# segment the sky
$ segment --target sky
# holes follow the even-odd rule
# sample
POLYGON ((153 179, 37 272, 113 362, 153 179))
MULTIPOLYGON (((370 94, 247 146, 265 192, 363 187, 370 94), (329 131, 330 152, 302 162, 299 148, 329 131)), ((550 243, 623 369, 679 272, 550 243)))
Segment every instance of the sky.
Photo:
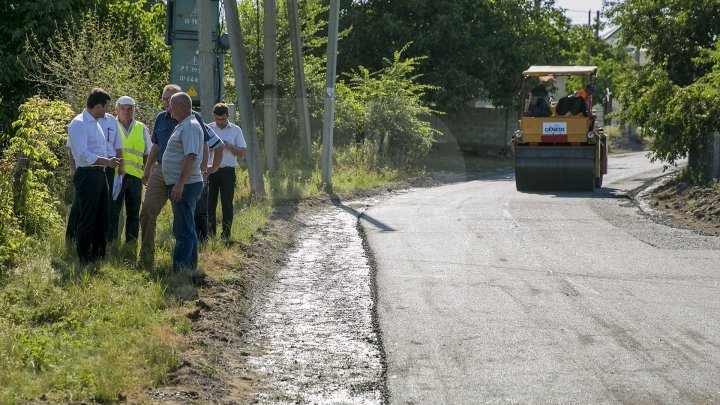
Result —
POLYGON ((573 24, 587 24, 588 14, 588 10, 592 10, 592 18, 594 23, 596 12, 602 8, 602 0, 555 0, 556 6, 559 8, 567 9, 566 16, 571 19, 573 24))

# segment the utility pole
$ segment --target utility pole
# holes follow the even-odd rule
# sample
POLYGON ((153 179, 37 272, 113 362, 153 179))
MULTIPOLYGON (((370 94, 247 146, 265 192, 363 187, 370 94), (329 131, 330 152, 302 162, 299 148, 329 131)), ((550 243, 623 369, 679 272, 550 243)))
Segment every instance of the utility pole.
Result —
MULTIPOLYGON (((587 47, 587 66, 590 66, 591 52, 590 44, 590 40, 591 34, 588 36, 587 47)), ((589 10, 588 13, 588 29, 590 33, 592 32, 591 14, 591 10, 589 10)))
POLYGON ((258 141, 255 126, 254 114, 250 96, 250 88, 246 56, 244 50, 238 10, 236 0, 224 0, 225 10, 229 35, 233 70, 236 80, 236 89, 242 129, 248 145, 246 152, 251 192, 254 196, 265 197, 264 182, 261 167, 258 141))
POLYGON ((212 17, 211 2, 208 0, 196 0, 196 7, 199 26, 198 35, 198 47, 200 59, 200 89, 201 115, 205 123, 212 122, 211 114, 214 103, 214 62, 212 46, 212 17))
POLYGON ((276 5, 275 0, 264 0, 264 42, 263 51, 264 73, 264 139, 267 169, 270 174, 276 173, 277 159, 277 97, 276 74, 276 5))
POLYGON ((600 38, 599 34, 600 30, 600 12, 598 9, 596 12, 596 23, 595 36, 598 41, 600 38))
POLYGON ((312 157, 311 134, 309 114, 309 108, 306 89, 304 70, 304 65, 301 33, 299 20, 297 0, 287 0, 287 4, 290 36, 295 77, 296 106, 298 113, 298 122, 300 142, 304 147, 305 153, 309 163, 312 157))
POLYGON ((328 191, 332 189, 331 177, 332 171, 333 143, 334 115, 335 85, 335 79, 337 52, 338 26, 339 24, 339 0, 330 0, 328 27, 327 61, 326 80, 326 86, 324 94, 324 109, 322 162, 321 179, 324 186, 328 191))

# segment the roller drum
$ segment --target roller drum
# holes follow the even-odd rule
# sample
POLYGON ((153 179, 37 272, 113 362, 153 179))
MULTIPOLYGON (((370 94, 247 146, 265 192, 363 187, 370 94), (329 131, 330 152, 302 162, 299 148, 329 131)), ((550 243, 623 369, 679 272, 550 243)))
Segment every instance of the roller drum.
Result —
POLYGON ((595 172, 595 145, 586 145, 578 147, 565 146, 554 146, 550 147, 518 145, 515 154, 515 167, 516 187, 518 191, 593 191, 596 185, 595 172))

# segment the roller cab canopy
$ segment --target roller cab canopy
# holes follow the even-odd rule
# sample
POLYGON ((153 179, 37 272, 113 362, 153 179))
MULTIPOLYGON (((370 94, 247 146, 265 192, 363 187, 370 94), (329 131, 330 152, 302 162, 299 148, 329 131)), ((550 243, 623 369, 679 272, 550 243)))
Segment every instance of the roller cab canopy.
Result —
POLYGON ((597 66, 532 66, 522 73, 525 76, 561 76, 584 75, 592 74, 593 76, 597 71, 597 66))

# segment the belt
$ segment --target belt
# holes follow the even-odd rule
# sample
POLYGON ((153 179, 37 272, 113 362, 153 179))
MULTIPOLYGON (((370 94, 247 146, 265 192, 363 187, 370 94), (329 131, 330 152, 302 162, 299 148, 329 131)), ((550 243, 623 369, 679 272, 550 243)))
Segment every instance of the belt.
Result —
POLYGON ((232 166, 226 166, 224 167, 220 167, 218 170, 218 171, 233 170, 236 168, 232 166))
POLYGON ((77 170, 94 171, 97 171, 104 172, 107 170, 115 170, 105 166, 93 165, 95 166, 79 167, 78 166, 77 170))

